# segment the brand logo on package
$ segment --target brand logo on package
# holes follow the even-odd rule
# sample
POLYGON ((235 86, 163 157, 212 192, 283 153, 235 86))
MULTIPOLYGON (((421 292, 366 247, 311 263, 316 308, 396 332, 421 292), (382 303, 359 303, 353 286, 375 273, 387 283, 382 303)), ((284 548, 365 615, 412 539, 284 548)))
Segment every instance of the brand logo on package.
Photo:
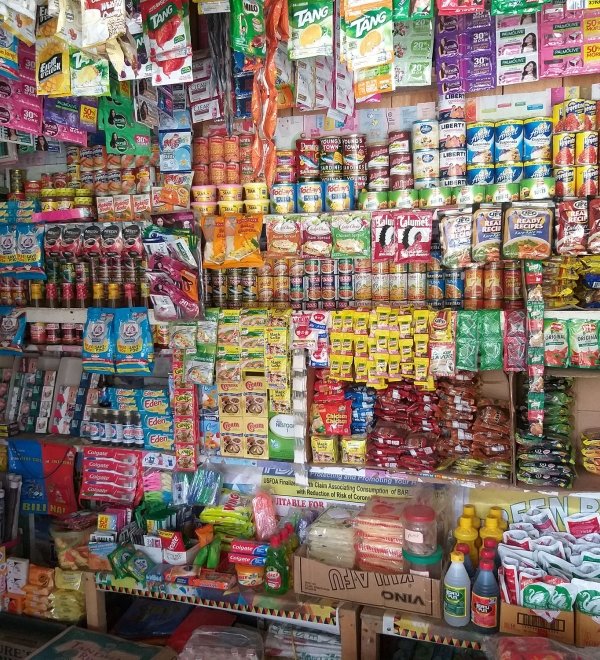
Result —
POLYGON ((47 60, 41 63, 39 69, 39 81, 41 82, 62 71, 62 56, 59 52, 51 57, 47 60))

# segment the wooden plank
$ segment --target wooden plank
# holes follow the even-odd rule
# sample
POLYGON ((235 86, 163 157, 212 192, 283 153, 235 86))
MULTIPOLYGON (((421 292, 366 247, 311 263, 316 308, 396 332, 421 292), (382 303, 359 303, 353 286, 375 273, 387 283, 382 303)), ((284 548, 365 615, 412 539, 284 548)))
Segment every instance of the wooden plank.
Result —
POLYGON ((96 589, 95 577, 95 573, 86 573, 84 589, 86 606, 87 624, 88 629, 100 632, 107 632, 105 592, 96 589))
POLYGON ((338 618, 341 641, 342 656, 343 660, 360 660, 362 657, 360 650, 361 640, 359 633, 360 628, 359 623, 361 606, 351 603, 343 603, 338 610, 338 618))
POLYGON ((382 611, 375 608, 363 608, 361 615, 361 660, 379 660, 379 647, 380 641, 379 637, 382 632, 382 611))

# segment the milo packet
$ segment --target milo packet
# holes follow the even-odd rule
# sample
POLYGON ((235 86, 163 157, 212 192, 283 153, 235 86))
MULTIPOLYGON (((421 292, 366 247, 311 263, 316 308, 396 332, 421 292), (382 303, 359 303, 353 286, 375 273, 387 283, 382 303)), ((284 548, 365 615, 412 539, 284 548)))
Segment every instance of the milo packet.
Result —
POLYGON ((264 10, 263 0, 231 0, 231 48, 250 57, 264 57, 266 53, 266 44, 264 10))
POLYGON ((394 59, 393 36, 392 0, 386 0, 380 3, 365 3, 353 6, 347 6, 343 26, 348 68, 354 71, 390 64, 394 59))
POLYGON ((314 57, 320 55, 329 56, 333 55, 333 40, 334 30, 333 23, 334 9, 332 0, 290 0, 289 5, 290 38, 288 42, 288 48, 289 58, 293 60, 314 57))

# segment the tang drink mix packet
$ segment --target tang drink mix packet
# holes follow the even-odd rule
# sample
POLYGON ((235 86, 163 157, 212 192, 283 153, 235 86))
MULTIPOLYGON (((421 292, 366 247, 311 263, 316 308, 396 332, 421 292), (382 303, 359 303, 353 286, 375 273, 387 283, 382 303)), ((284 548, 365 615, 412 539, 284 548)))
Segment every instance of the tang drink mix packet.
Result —
POLYGON ((332 0, 290 0, 289 7, 290 37, 288 44, 288 50, 289 58, 293 60, 323 55, 328 56, 333 54, 333 37, 334 29, 333 16, 334 12, 332 0))

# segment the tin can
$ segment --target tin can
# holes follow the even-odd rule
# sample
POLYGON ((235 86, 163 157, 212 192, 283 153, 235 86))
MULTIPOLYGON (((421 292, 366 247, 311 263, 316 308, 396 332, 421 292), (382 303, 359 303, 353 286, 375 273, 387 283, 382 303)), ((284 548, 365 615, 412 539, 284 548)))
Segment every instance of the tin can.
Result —
MULTIPOLYGON (((371 300, 372 292, 372 278, 371 274, 362 272, 363 273, 357 273, 352 276, 354 287, 354 300, 363 302, 367 300, 371 300)), ((338 276, 338 292, 341 286, 345 286, 347 276, 338 276)), ((340 299, 346 299, 341 297, 340 299)))
POLYGON ((487 185, 485 188, 485 201, 491 203, 502 203, 516 201, 519 199, 520 191, 520 187, 519 183, 497 183, 499 184, 487 185))
POLYGON ((396 131, 393 131, 388 134, 388 149, 390 156, 399 153, 410 153, 410 146, 411 132, 407 130, 400 130, 396 131))
POLYGON ((524 128, 522 120, 511 120, 496 121, 494 138, 495 146, 495 162, 498 163, 523 161, 523 150, 524 128))
POLYGON ((240 164, 237 162, 226 162, 225 165, 225 183, 239 185, 240 183, 240 164))
POLYGON ((400 264, 404 267, 404 271, 395 272, 391 272, 389 276, 389 296, 390 302, 403 302, 408 300, 408 273, 407 264, 400 264))
POLYGON ((254 182, 254 170, 251 163, 242 162, 240 165, 240 177, 239 184, 245 184, 254 182))
POLYGON ((385 191, 389 190, 390 180, 389 172, 388 168, 371 168, 367 174, 367 186, 370 191, 385 191))
POLYGON ((320 274, 320 259, 305 259, 304 262, 304 273, 309 276, 317 275, 320 274))
POLYGON ((336 261, 333 259, 320 259, 320 271, 321 275, 332 275, 336 273, 336 261))
POLYGON ((353 182, 354 193, 355 197, 355 203, 357 202, 359 193, 366 188, 368 178, 366 172, 365 173, 353 174, 349 174, 345 175, 345 178, 353 182))
POLYGON ((242 162, 251 161, 251 153, 254 135, 250 133, 243 133, 239 135, 240 161, 242 162))
POLYGON ((526 161, 523 165, 523 178, 528 179, 532 178, 537 179, 552 177, 552 165, 550 161, 526 161))
POLYGON ((576 167, 576 196, 580 197, 591 196, 596 196, 598 193, 598 165, 583 165, 585 166, 576 167))
POLYGON ((80 147, 73 145, 66 145, 65 154, 66 152, 66 161, 67 165, 74 164, 80 164, 80 147))
POLYGON ((380 210, 388 208, 388 192, 384 191, 368 191, 364 190, 359 194, 358 205, 358 210, 380 210))
POLYGON ((392 155, 389 160, 390 168, 390 175, 412 175, 413 169, 412 155, 409 153, 398 153, 392 155))
POLYGON ((597 108, 596 101, 586 99, 584 102, 584 112, 585 116, 586 130, 595 130, 598 128, 597 121, 597 108))
POLYGON ((296 141, 296 148, 298 155, 298 174, 300 178, 307 179, 315 179, 319 177, 319 165, 320 143, 318 139, 314 138, 301 138, 296 141))
POLYGON ((208 185, 210 180, 209 173, 209 166, 205 164, 194 165, 193 174, 193 186, 202 185, 208 185))
POLYGON ((274 183, 271 189, 270 200, 271 212, 275 214, 281 214, 294 213, 296 210, 296 185, 292 183, 274 183))
POLYGON ((354 195, 353 184, 351 181, 342 179, 323 180, 323 192, 325 211, 330 212, 339 212, 353 209, 354 205, 354 195))
POLYGON ((242 268, 242 297, 244 301, 252 302, 257 300, 258 295, 257 268, 242 268))
MULTIPOLYGON (((339 274, 337 280, 338 284, 337 291, 337 298, 341 301, 349 301, 353 299, 354 295, 354 279, 357 275, 347 274, 339 274)), ((369 293, 370 291, 370 276, 369 278, 369 293)), ((357 290, 357 296, 359 293, 358 288, 357 290)))
POLYGON ((440 174, 440 157, 438 149, 424 149, 426 150, 415 151, 413 154, 413 163, 415 179, 438 178, 440 174))
POLYGON ((290 183, 292 184, 296 182, 297 178, 296 169, 281 169, 277 168, 275 174, 275 183, 279 184, 283 184, 290 183))
POLYGON ((498 262, 486 264, 483 271, 483 296, 485 300, 500 300, 504 297, 503 282, 503 271, 502 264, 498 262))
POLYGON ((354 263, 352 259, 348 258, 345 258, 337 260, 337 269, 339 274, 352 274, 354 271, 354 263))
POLYGON ((466 125, 467 137, 467 163, 471 165, 484 165, 494 162, 495 125, 491 122, 473 122, 466 125))
POLYGON ((314 182, 306 181, 297 184, 297 207, 299 212, 304 213, 308 213, 323 212, 323 191, 321 182, 314 182))
POLYGON ((289 276, 289 262, 284 258, 280 258, 272 260, 272 272, 274 276, 289 276))
POLYGON ((389 269, 389 261, 380 261, 371 263, 371 271, 373 275, 380 275, 389 274, 390 270, 389 269))
POLYGON ((552 143, 553 125, 551 117, 536 117, 523 120, 523 160, 550 160, 552 153, 552 143))
POLYGON ((290 286, 289 277, 286 275, 282 275, 278 276, 273 276, 273 302, 289 302, 290 296, 290 286))
MULTIPOLYGON (((291 259, 288 261, 289 265, 289 272, 290 276, 303 276, 305 273, 305 261, 302 259, 295 258, 297 259, 291 259)), ((319 261, 317 260, 305 260, 311 262, 315 261, 319 261)))
POLYGON ((417 208, 419 204, 419 190, 405 189, 403 190, 396 190, 388 192, 388 208, 392 209, 397 208, 417 208))
POLYGON ((387 302, 389 301, 390 290, 389 285, 389 274, 378 274, 376 275, 372 275, 371 286, 371 291, 372 293, 371 298, 374 303, 387 302))
POLYGON ((444 150, 465 149, 466 145, 466 123, 462 120, 446 120, 439 123, 439 149, 444 150))
POLYGON ((324 136, 319 139, 320 146, 319 157, 319 168, 321 179, 332 178, 338 178, 342 175, 343 168, 342 139, 338 136, 324 136))
POLYGON ((575 134, 575 163, 577 166, 582 165, 593 165, 598 163, 598 131, 583 131, 575 134))
POLYGON ((554 176, 556 181, 556 196, 561 197, 571 197, 575 196, 576 185, 575 174, 576 167, 571 166, 553 167, 554 176))
MULTIPOLYGON (((66 172, 58 172, 51 175, 52 181, 52 187, 56 189, 63 189, 67 187, 68 183, 68 178, 66 172)), ((23 170, 14 170, 11 172, 18 172, 23 170)), ((24 179, 21 179, 21 186, 23 185, 24 179)), ((12 184, 12 178, 11 180, 11 186, 12 184)))
POLYGON ((420 190, 439 187, 440 183, 439 178, 423 178, 421 179, 415 178, 414 183, 414 190, 418 191, 420 190))
POLYGON ((464 274, 464 299, 482 299, 484 287, 483 280, 483 268, 475 264, 472 264, 465 269, 464 274))
POLYGON ((272 276, 258 276, 257 280, 258 298, 259 302, 272 302, 274 293, 273 278, 272 276))
POLYGON ((455 307, 455 303, 461 303, 464 297, 465 285, 462 270, 460 269, 447 269, 444 271, 444 277, 445 293, 444 298, 448 306, 455 307))
POLYGON ((495 177, 495 170, 493 165, 467 165, 467 186, 476 185, 474 186, 493 184, 495 177))
POLYGON ((209 179, 210 185, 220 185, 226 182, 226 164, 222 161, 216 161, 210 163, 209 168, 209 179))
POLYGON ((427 279, 426 264, 409 264, 409 270, 407 276, 408 294, 407 298, 408 302, 425 302, 427 298, 427 279))
POLYGON ((298 302, 302 302, 304 299, 305 288, 304 287, 304 276, 295 276, 289 278, 289 298, 291 303, 298 302))
POLYGON ((371 273, 372 271, 372 262, 370 258, 358 258, 354 260, 354 273, 362 272, 371 273))
POLYGON ((387 142, 378 142, 367 145, 367 169, 383 167, 388 167, 390 164, 390 159, 387 142))
POLYGON ((427 302, 442 301, 445 297, 445 287, 444 272, 440 270, 432 271, 427 270, 427 302))
POLYGON ((553 107, 553 115, 558 112, 558 121, 555 121, 554 129, 556 133, 564 131, 573 131, 592 130, 596 126, 592 126, 592 122, 591 118, 586 116, 586 100, 580 98, 566 99, 562 104, 558 104, 553 107))
POLYGON ((440 122, 442 121, 454 119, 464 119, 465 115, 465 94, 461 92, 450 92, 438 96, 438 115, 440 122))
POLYGON ((356 173, 366 171, 366 136, 361 134, 344 135, 342 138, 343 170, 344 174, 356 173))
POLYGON ((24 190, 26 199, 33 199, 31 200, 39 199, 41 194, 41 186, 39 180, 26 180, 24 184, 24 190))
POLYGON ((506 184, 517 183, 523 179, 523 165, 520 161, 514 163, 496 163, 494 171, 494 179, 496 184, 506 184))
POLYGON ((505 261, 502 275, 503 277, 503 283, 504 299, 513 301, 516 300, 522 300, 523 296, 521 265, 519 261, 505 261))
POLYGON ((440 136, 439 131, 439 124, 437 120, 422 120, 413 123, 412 128, 412 151, 438 149, 440 136))
POLYGON ((231 268, 227 270, 227 295, 228 299, 242 298, 242 268, 231 268))
POLYGON ((209 142, 208 146, 209 152, 209 163, 220 162, 225 162, 225 157, 224 148, 225 140, 224 136, 220 135, 215 135, 208 138, 209 142))
POLYGON ((239 136, 234 134, 223 137, 224 139, 223 150, 224 156, 223 160, 227 163, 240 161, 240 153, 239 136))
POLYGON ((101 145, 97 145, 92 148, 92 153, 94 168, 105 168, 107 163, 107 158, 106 147, 101 145))
MULTIPOLYGON (((466 185, 466 175, 463 177, 440 177, 440 185, 444 187, 450 187, 454 190, 455 189, 466 185)), ((453 193, 453 200, 455 196, 453 193)))
POLYGON ((570 166, 575 164, 575 133, 571 132, 555 133, 552 138, 553 150, 553 166, 570 166))
POLYGON ((326 301, 330 301, 335 300, 336 296, 336 280, 335 275, 331 274, 321 274, 321 296, 322 300, 326 301))
POLYGON ((209 160, 209 141, 207 137, 194 137, 192 143, 193 164, 194 163, 208 164, 209 160))
POLYGON ((454 149, 445 149, 439 152, 439 174, 441 178, 450 178, 459 177, 464 178, 466 175, 467 164, 466 166, 466 149, 462 148, 458 148, 454 149))
POLYGON ((472 186, 470 185, 465 185, 456 188, 454 192, 455 202, 458 205, 466 205, 478 203, 485 201, 485 197, 486 185, 480 185, 472 186))
POLYGON ((452 188, 448 187, 440 187, 436 188, 422 189, 418 191, 419 199, 419 208, 435 208, 452 204, 452 188))
POLYGON ((390 176, 390 191, 403 191, 411 189, 414 187, 414 176, 411 174, 401 175, 395 174, 390 176))
POLYGON ((298 152, 295 150, 276 150, 276 168, 291 168, 295 170, 297 166, 298 162, 298 152))

